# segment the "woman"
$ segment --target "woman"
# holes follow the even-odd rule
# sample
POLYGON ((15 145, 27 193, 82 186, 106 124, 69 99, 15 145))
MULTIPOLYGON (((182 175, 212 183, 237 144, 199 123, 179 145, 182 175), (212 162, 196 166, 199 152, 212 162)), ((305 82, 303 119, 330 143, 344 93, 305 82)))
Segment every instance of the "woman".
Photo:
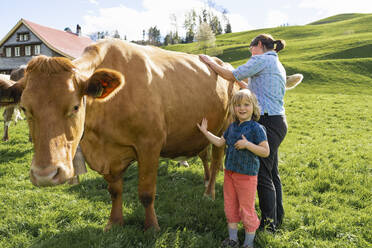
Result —
POLYGON ((276 228, 282 223, 284 212, 282 200, 282 187, 278 169, 278 149, 287 132, 287 126, 283 100, 285 92, 286 72, 278 57, 277 53, 285 47, 285 40, 275 40, 271 35, 265 34, 261 34, 254 38, 250 44, 250 49, 252 56, 245 64, 240 66, 234 70, 227 69, 220 66, 209 57, 205 55, 199 55, 201 59, 222 77, 230 81, 236 81, 243 88, 249 88, 257 97, 261 110, 259 123, 266 128, 270 151, 269 157, 265 158, 260 158, 260 165, 258 176, 258 193, 261 216, 260 229, 266 228, 270 231, 275 232, 276 228), (239 81, 246 78, 250 78, 249 85, 239 81))

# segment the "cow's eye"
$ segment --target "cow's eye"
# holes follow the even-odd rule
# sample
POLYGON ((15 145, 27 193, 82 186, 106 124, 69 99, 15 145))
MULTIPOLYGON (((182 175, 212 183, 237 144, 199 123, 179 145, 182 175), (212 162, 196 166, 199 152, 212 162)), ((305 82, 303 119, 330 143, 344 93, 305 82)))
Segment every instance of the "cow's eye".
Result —
POLYGON ((78 111, 79 109, 79 105, 75 105, 73 108, 74 111, 78 111))

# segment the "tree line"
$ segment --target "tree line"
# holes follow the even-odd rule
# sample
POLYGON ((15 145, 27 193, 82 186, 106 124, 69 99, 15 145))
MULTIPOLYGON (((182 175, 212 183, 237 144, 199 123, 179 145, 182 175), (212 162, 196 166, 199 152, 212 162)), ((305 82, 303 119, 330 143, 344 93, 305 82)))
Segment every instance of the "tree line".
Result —
MULTIPOLYGON (((142 40, 133 40, 131 41, 139 44, 160 46, 165 45, 184 43, 191 43, 195 41, 201 42, 205 42, 205 46, 209 46, 209 43, 214 42, 215 36, 224 33, 232 33, 232 27, 227 15, 228 13, 227 9, 223 8, 218 11, 212 11, 211 9, 203 8, 198 12, 194 9, 192 9, 185 14, 185 19, 181 26, 184 30, 185 36, 181 37, 179 33, 179 20, 175 14, 170 14, 170 22, 172 30, 162 37, 160 29, 155 25, 146 30, 142 30, 142 40)), ((89 34, 90 38, 94 40, 112 37, 127 40, 126 36, 121 37, 117 29, 114 31, 102 31, 89 34)), ((213 1, 208 1, 209 6, 215 7, 213 1)))

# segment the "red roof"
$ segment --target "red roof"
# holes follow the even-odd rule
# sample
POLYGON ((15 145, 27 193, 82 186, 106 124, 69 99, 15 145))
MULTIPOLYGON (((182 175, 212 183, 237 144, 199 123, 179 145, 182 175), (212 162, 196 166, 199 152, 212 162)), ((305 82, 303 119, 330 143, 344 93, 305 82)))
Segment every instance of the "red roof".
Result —
POLYGON ((83 52, 85 47, 93 42, 90 38, 82 36, 78 36, 77 34, 55 29, 37 24, 24 19, 21 19, 13 29, 8 33, 7 38, 22 24, 29 28, 39 39, 43 41, 46 46, 58 53, 71 59, 79 57, 83 52))
POLYGON ((90 38, 76 35, 76 34, 51 28, 44 26, 25 20, 23 20, 25 25, 29 27, 37 36, 45 42, 47 46, 63 55, 68 55, 74 58, 80 57, 84 50, 84 48, 93 42, 90 38))

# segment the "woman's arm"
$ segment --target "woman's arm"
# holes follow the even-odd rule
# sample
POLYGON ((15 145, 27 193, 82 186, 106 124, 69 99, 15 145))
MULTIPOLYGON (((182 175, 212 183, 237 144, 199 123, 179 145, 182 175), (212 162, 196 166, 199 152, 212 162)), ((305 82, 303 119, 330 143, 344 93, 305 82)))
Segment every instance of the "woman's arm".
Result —
POLYGON ((248 89, 248 84, 242 81, 235 81, 239 86, 239 87, 244 89, 248 89))
POLYGON ((270 149, 267 141, 263 141, 257 145, 256 145, 253 143, 248 141, 244 135, 242 135, 242 139, 237 141, 234 145, 236 149, 247 149, 256 155, 262 157, 268 157, 270 153, 270 149))
POLYGON ((213 70, 220 76, 227 80, 232 81, 236 81, 236 80, 231 70, 227 69, 223 67, 218 64, 208 56, 204 55, 200 54, 202 55, 199 55, 200 59, 208 65, 213 70))
POLYGON ((212 144, 218 147, 225 145, 225 139, 222 137, 218 137, 213 134, 207 130, 207 119, 205 118, 204 117, 200 126, 197 122, 197 125, 200 130, 212 144))

